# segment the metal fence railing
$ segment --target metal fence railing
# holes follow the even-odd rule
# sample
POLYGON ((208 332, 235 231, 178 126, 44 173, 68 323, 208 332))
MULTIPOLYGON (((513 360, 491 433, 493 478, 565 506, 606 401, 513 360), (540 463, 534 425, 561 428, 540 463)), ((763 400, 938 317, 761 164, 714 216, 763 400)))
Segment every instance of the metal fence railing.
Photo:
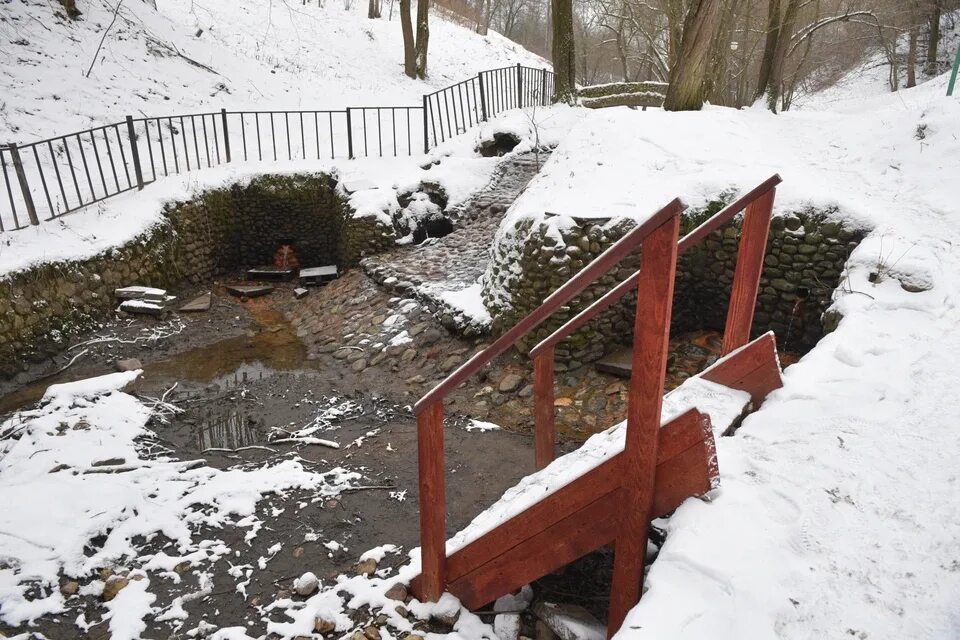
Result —
POLYGON ((221 111, 154 117, 127 117, 121 121, 31 143, 0 145, 0 170, 4 174, 0 199, 0 232, 9 232, 48 221, 119 194, 141 188, 163 177, 238 161, 255 162, 415 155, 428 150, 506 110, 551 104, 555 77, 551 71, 518 65, 487 71, 423 97, 422 106, 350 107, 338 110, 272 111, 221 111))

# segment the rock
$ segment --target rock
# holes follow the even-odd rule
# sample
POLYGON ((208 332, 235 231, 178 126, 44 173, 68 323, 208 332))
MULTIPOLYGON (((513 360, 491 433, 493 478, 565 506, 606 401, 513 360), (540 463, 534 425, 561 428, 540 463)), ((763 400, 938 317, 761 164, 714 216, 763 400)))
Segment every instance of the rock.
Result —
POLYGON ((515 391, 520 388, 524 381, 521 375, 513 373, 507 373, 501 380, 498 386, 499 391, 503 393, 507 393, 515 391))
POLYGON ((143 368, 141 361, 135 358, 129 358, 127 359, 119 359, 115 361, 114 366, 117 371, 121 372, 125 372, 139 370, 143 368))
POLYGON ((606 640, 606 627, 584 608, 580 606, 571 604, 555 604, 543 602, 537 602, 533 608, 534 612, 557 636, 561 640, 606 640))
POLYGON ((450 355, 443 360, 439 367, 441 371, 445 373, 453 369, 459 365, 460 361, 460 357, 455 355, 450 355))
POLYGON ((360 372, 367 368, 367 362, 365 358, 361 358, 354 361, 351 368, 354 372, 360 372))
POLYGON ((375 626, 372 625, 365 628, 363 632, 363 636, 368 640, 381 640, 381 635, 379 629, 375 626))
POLYGON ((355 573, 359 575, 371 575, 377 570, 377 561, 371 558, 368 558, 357 563, 354 568, 355 573))
POLYGON ((335 631, 336 627, 336 623, 325 618, 317 616, 315 620, 314 628, 316 633, 325 634, 335 631))
POLYGON ((294 295, 296 299, 301 299, 305 297, 309 294, 309 290, 302 287, 298 287, 293 290, 294 295))
POLYGON ((554 407, 568 407, 572 406, 574 402, 573 402, 572 398, 566 397, 559 397, 554 400, 554 407))
POLYGON ((303 556, 305 551, 303 547, 301 545, 300 547, 296 547, 292 552, 292 557, 295 558, 299 558, 303 556))
POLYGON ((532 396, 534 391, 533 385, 528 384, 519 391, 517 395, 522 398, 527 398, 532 396))
POLYGON ((390 589, 386 591, 385 596, 390 599, 402 601, 405 601, 408 594, 408 590, 406 586, 401 583, 398 583, 393 585, 390 589))
POLYGON ((225 287, 227 292, 236 297, 254 298, 266 295, 270 293, 274 290, 274 286, 262 285, 229 285, 225 287))
POLYGON ((76 595, 79 589, 79 583, 75 581, 67 581, 60 586, 60 591, 63 596, 68 597, 76 595))
POLYGON ((499 640, 518 640, 520 632, 521 620, 519 614, 513 613, 502 613, 495 616, 494 624, 494 630, 499 640))
POLYGON ((319 581, 315 574, 311 572, 306 572, 294 581, 293 588, 300 596, 306 597, 314 593, 319 587, 319 581))
POLYGON ((116 575, 112 575, 106 582, 102 594, 102 601, 107 602, 112 601, 120 591, 129 585, 129 579, 125 577, 116 575))

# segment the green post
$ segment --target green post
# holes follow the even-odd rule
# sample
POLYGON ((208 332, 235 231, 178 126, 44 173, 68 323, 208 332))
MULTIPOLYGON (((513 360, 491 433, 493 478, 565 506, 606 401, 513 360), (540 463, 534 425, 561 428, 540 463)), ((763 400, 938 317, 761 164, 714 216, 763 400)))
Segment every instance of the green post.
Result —
POLYGON ((958 47, 947 91, 947 96, 952 96, 954 91, 957 79, 958 73, 960 70, 960 45, 958 47))

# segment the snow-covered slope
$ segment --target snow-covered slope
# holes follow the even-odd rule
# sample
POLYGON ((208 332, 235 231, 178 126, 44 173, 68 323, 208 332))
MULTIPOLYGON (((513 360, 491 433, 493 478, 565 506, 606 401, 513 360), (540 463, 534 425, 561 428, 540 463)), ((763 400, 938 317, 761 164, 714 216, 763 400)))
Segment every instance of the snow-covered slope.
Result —
POLYGON ((77 3, 83 14, 77 22, 65 19, 57 3, 40 0, 13 0, 0 5, 0 142, 24 142, 119 120, 125 115, 150 116, 195 112, 202 108, 310 109, 420 104, 421 95, 487 69, 518 63, 541 67, 545 61, 493 32, 484 37, 435 15, 431 19, 429 78, 425 81, 410 80, 403 74, 401 33, 398 15, 375 20, 366 19, 366 5, 356 2, 307 3, 258 0, 157 0, 158 10, 141 0, 123 2, 89 74, 99 42, 111 23, 116 3, 112 0, 83 0, 77 3))

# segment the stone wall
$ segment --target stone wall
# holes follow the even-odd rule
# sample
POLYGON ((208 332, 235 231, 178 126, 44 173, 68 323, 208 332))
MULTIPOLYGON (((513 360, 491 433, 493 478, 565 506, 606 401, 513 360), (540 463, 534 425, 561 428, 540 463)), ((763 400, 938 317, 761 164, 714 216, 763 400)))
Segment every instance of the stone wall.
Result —
MULTIPOLYGON (((774 329, 783 348, 800 353, 811 349, 824 333, 821 316, 830 303, 850 251, 862 240, 863 231, 847 228, 835 220, 835 211, 804 210, 773 218, 753 330, 755 335, 774 329)), ((484 278, 484 301, 493 316, 495 333, 504 331, 538 306, 548 295, 635 226, 628 219, 567 219, 562 225, 548 216, 542 219, 523 219, 494 246, 490 266, 484 278)), ((673 314, 673 333, 702 329, 723 331, 742 221, 740 217, 713 233, 679 259, 673 314)), ((610 345, 630 343, 636 299, 635 293, 624 298, 557 347, 557 360, 571 367, 594 360, 613 350, 610 345)), ((623 261, 618 269, 609 272, 521 342, 520 349, 526 351, 636 270, 639 260, 639 251, 623 261)), ((683 219, 682 234, 688 231, 725 205, 720 199, 703 210, 695 211, 683 219)))
POLYGON ((0 376, 13 377, 27 364, 63 350, 73 336, 85 331, 112 314, 117 305, 112 292, 119 287, 134 284, 170 288, 184 282, 199 283, 231 271, 270 263, 281 240, 291 240, 303 265, 335 264, 351 268, 361 257, 393 245, 395 238, 393 227, 375 217, 354 218, 334 179, 321 173, 285 176, 263 176, 243 185, 203 192, 191 201, 168 205, 159 224, 125 245, 82 261, 43 264, 0 280, 0 376))

